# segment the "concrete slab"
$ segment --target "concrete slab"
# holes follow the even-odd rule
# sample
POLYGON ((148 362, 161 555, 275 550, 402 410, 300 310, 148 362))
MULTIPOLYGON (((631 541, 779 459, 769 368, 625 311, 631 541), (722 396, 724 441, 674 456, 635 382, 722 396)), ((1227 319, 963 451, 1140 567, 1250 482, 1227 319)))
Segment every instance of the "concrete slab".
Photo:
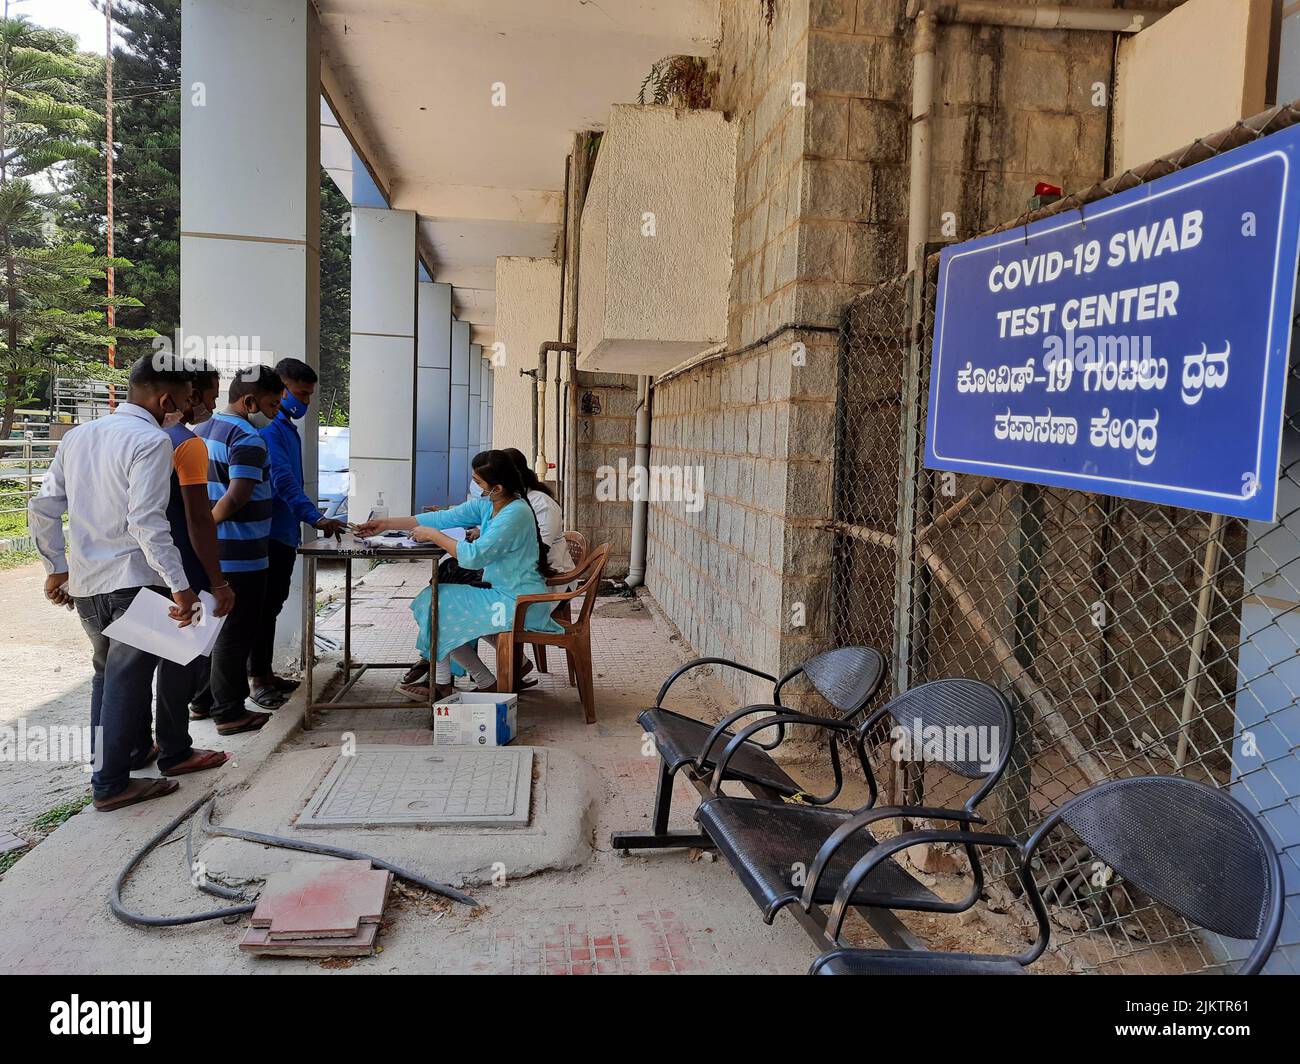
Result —
POLYGON ((350 752, 341 752, 333 767, 296 822, 298 827, 466 824, 518 827, 528 824, 532 775, 533 750, 527 746, 486 749, 424 746, 363 745, 350 752))
MULTIPOLYGON (((463 887, 488 883, 506 876, 515 880, 546 870, 579 868, 590 860, 598 804, 605 799, 606 789, 597 772, 583 759, 562 749, 533 750, 531 821, 524 827, 488 827, 474 824, 428 825, 334 826, 322 840, 332 845, 375 855, 441 882, 463 887)), ((213 822, 280 836, 320 837, 297 827, 298 818, 338 758, 338 746, 282 751, 273 757, 245 791, 232 800, 219 797, 213 822)), ((232 886, 258 880, 314 856, 227 838, 211 837, 197 851, 207 877, 232 886)), ((404 748, 419 752, 433 748, 404 748)))

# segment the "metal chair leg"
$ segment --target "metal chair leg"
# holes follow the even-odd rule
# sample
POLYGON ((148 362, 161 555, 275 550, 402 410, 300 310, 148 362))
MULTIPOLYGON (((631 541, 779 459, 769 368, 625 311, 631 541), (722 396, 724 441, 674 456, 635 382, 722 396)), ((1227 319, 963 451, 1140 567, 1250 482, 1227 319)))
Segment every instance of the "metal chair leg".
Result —
POLYGON ((616 832, 611 835, 611 847, 616 850, 627 851, 635 849, 683 848, 713 848, 714 844, 708 836, 702 833, 669 831, 668 826, 675 775, 668 767, 667 763, 661 760, 652 820, 652 832, 616 832))

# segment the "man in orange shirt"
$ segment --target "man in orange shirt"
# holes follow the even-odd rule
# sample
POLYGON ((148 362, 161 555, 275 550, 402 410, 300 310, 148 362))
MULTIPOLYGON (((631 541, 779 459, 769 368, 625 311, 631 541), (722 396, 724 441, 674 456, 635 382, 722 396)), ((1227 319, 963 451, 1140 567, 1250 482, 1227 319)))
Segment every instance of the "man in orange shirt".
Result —
MULTIPOLYGON (((219 371, 205 364, 195 372, 190 400, 177 423, 163 427, 173 443, 173 470, 167 516, 175 543, 194 592, 207 590, 215 600, 214 617, 226 616, 234 606, 234 594, 221 572, 217 533, 208 496, 208 453, 205 443, 187 427, 207 419, 216 405, 219 388, 219 371)), ((192 748, 189 732, 189 705, 206 682, 209 658, 199 656, 186 666, 161 658, 156 673, 156 746, 145 735, 136 759, 146 764, 157 755, 160 772, 166 776, 175 776, 220 766, 229 758, 225 752, 192 748)))

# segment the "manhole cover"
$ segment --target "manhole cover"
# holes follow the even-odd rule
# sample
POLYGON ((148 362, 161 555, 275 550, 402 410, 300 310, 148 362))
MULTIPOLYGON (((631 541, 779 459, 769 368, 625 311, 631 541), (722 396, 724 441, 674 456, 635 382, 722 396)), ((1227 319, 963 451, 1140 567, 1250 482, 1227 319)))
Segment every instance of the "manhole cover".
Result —
POLYGON ((404 748, 377 745, 357 747, 354 755, 341 755, 297 821, 298 826, 349 826, 391 824, 477 824, 485 826, 524 826, 528 824, 533 752, 529 747, 492 749, 404 748))

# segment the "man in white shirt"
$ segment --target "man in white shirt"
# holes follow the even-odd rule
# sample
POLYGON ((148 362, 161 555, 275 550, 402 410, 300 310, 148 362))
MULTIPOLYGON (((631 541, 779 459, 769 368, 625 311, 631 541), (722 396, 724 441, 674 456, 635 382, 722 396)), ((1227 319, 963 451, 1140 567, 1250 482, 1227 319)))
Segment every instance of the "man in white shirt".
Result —
POLYGON ((47 570, 44 595, 55 605, 75 606, 93 649, 91 721, 95 760, 92 788, 96 809, 109 810, 169 794, 179 786, 172 780, 131 779, 132 749, 152 713, 152 680, 158 658, 102 635, 105 628, 125 611, 143 586, 173 598, 172 617, 182 626, 189 624, 198 601, 190 586, 167 519, 173 446, 161 425, 166 414, 185 410, 192 384, 191 374, 155 356, 143 358, 132 368, 128 398, 113 414, 75 428, 62 441, 38 492, 29 503, 29 528, 47 570), (62 522, 64 512, 69 516, 66 543, 62 522))

